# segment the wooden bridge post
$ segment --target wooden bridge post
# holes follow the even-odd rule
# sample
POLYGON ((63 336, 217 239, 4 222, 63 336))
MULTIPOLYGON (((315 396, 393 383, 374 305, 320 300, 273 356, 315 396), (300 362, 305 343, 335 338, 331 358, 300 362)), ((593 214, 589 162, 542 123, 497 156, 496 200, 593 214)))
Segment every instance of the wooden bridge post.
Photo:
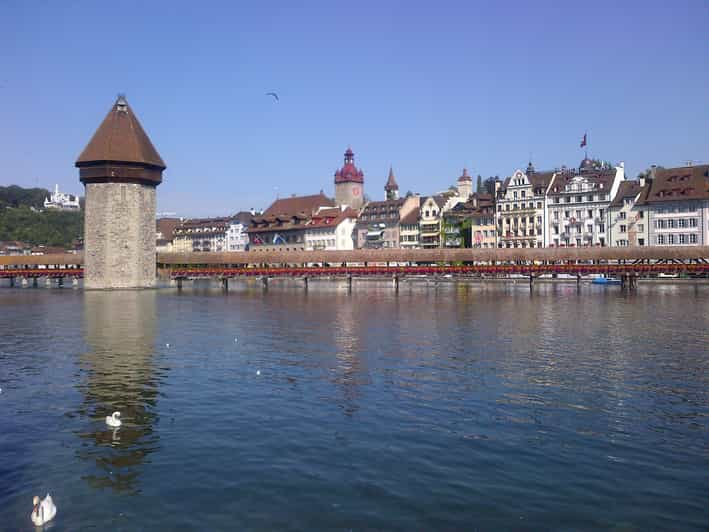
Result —
POLYGON ((38 277, 34 276, 36 277, 33 277, 33 282, 32 284, 33 288, 37 288, 38 286, 38 277))
POLYGON ((352 290, 352 274, 349 274, 347 277, 347 282, 348 292, 351 292, 352 290))
POLYGON ((177 286, 178 291, 182 291, 183 279, 180 277, 179 276, 176 280, 177 286))
POLYGON ((225 292, 228 292, 229 288, 229 281, 228 277, 223 277, 222 280, 222 287, 225 292))
POLYGON ((269 281, 267 276, 264 276, 261 278, 263 287, 265 289, 269 288, 268 287, 268 285, 269 281))
POLYGON ((63 287, 64 281, 64 277, 58 277, 57 282, 57 286, 59 287, 63 287))
POLYGON ((399 278, 398 274, 395 274, 393 278, 393 284, 396 292, 397 291, 398 293, 399 285, 399 278))
POLYGON ((304 287, 307 292, 309 285, 309 279, 306 275, 304 278, 304 287))
POLYGON ((15 287, 15 278, 13 277, 11 277, 9 278, 10 282, 10 287, 15 287))
POLYGON ((529 282, 530 290, 533 286, 534 282, 534 275, 531 273, 530 272, 529 278, 529 282))

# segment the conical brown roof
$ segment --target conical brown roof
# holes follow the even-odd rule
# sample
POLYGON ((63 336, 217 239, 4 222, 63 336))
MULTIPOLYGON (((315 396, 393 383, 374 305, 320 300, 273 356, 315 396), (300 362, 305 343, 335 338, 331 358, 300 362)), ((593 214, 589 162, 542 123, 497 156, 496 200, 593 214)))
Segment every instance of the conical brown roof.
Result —
POLYGON ((104 162, 135 163, 163 170, 166 166, 135 115, 123 96, 119 96, 112 108, 76 161, 76 166, 79 167, 93 163, 104 162))
POLYGON ((398 190, 398 185, 396 182, 392 167, 390 167, 389 173, 386 185, 385 186, 385 190, 389 191, 390 190, 398 190))

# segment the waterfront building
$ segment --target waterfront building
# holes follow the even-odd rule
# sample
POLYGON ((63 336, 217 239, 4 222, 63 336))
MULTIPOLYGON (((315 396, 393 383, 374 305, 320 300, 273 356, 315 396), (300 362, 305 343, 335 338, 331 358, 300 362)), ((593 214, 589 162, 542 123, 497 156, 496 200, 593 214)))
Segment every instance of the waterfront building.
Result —
POLYGON ((419 210, 420 244, 422 248, 438 248, 442 246, 442 238, 443 212, 452 194, 440 194, 423 198, 419 210))
POLYGON ((226 249, 230 252, 242 252, 248 250, 249 246, 249 242, 248 229, 251 223, 253 217, 252 213, 245 211, 241 211, 230 218, 226 236, 226 249))
POLYGON ((618 247, 635 246, 649 246, 648 235, 648 226, 646 222, 644 209, 636 209, 636 202, 642 193, 645 185, 645 179, 638 180, 625 180, 620 183, 618 190, 609 206, 608 213, 608 224, 610 232, 609 245, 618 247))
POLYGON ((400 232, 399 237, 400 247, 403 248, 415 249, 420 247, 420 217, 418 208, 414 208, 400 219, 400 232))
POLYGON ((644 212, 649 232, 648 236, 650 245, 670 246, 699 245, 709 245, 709 165, 698 165, 663 169, 653 168, 649 182, 637 202, 638 208, 644 212))
POLYGON ((79 170, 81 182, 85 185, 85 216, 84 287, 89 288, 133 288, 152 287, 155 283, 156 243, 155 235, 156 213, 156 188, 162 181, 162 174, 166 166, 124 97, 119 97, 75 163, 79 170))
POLYGON ((15 256, 18 255, 29 255, 31 251, 32 247, 30 244, 20 241, 0 241, 0 255, 8 256, 9 255, 15 256))
POLYGON ((357 219, 357 212, 345 206, 322 209, 312 215, 305 228, 305 250, 354 250, 353 234, 357 219))
POLYGON ((158 253, 165 252, 169 252, 173 251, 173 242, 175 230, 179 227, 182 222, 181 218, 164 217, 156 220, 156 250, 158 253))
POLYGON ((227 251, 227 234, 231 220, 225 216, 220 218, 188 219, 183 221, 174 231, 173 249, 177 252, 222 252, 227 251))
POLYGON ((49 197, 44 199, 44 208, 50 209, 67 210, 80 210, 80 201, 78 196, 60 192, 59 189, 58 184, 55 184, 55 189, 53 193, 51 193, 49 197))
POLYGON ((307 196, 293 196, 289 198, 278 199, 262 214, 253 217, 247 231, 249 238, 251 250, 269 250, 302 251, 306 250, 306 241, 305 236, 308 223, 314 214, 324 209, 332 208, 336 206, 334 201, 326 196, 321 191, 320 194, 307 196))
POLYGON ((611 201, 615 196, 621 183, 624 179, 624 166, 622 162, 615 167, 585 158, 581 163, 578 170, 564 168, 554 173, 547 196, 548 223, 546 224, 547 242, 549 246, 609 246, 608 211, 611 201))
POLYGON ((419 210, 419 196, 409 196, 393 200, 368 202, 361 211, 355 227, 357 248, 398 248, 400 244, 400 222, 408 216, 412 210, 419 210))
POLYGON ((362 206, 364 202, 364 173, 354 165, 354 152, 348 147, 344 154, 344 163, 341 169, 337 170, 334 177, 335 189, 335 203, 339 206, 345 205, 355 210, 359 210, 362 206))
POLYGON ((469 248, 496 248, 496 239, 497 233, 494 201, 492 194, 478 193, 473 193, 465 203, 459 203, 444 214, 443 235, 444 239, 443 247, 452 248, 462 247, 469 248))
POLYGON ((545 230, 547 194, 555 172, 551 171, 537 172, 530 161, 526 171, 517 170, 501 184, 497 180, 496 188, 497 245, 501 248, 527 248, 542 247, 546 245, 545 230))
POLYGON ((385 200, 395 200, 399 198, 399 188, 396 182, 392 167, 390 167, 388 178, 384 188, 385 192, 385 200))

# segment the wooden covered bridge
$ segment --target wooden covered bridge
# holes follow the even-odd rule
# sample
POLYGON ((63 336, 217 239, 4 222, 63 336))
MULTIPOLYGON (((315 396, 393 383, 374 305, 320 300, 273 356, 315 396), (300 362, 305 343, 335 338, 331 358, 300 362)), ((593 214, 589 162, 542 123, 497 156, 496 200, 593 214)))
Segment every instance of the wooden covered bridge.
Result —
MULTIPOLYGON (((337 277, 349 279, 361 277, 389 277, 396 281, 407 276, 447 276, 469 278, 491 278, 515 276, 526 276, 531 282, 542 276, 570 275, 579 280, 588 275, 602 275, 620 278, 632 285, 637 278, 669 274, 679 274, 690 277, 709 277, 709 246, 672 247, 485 249, 408 249, 333 251, 286 251, 214 253, 161 253, 157 255, 156 265, 159 276, 176 280, 180 286, 183 280, 210 278, 227 283, 232 278, 259 278, 265 283, 276 277, 293 277, 305 279, 316 277, 337 277)), ((83 275, 83 258, 81 254, 31 256, 0 256, 0 278, 9 279, 12 286, 19 280, 26 284, 44 277, 63 285, 64 279, 80 279, 83 275)))

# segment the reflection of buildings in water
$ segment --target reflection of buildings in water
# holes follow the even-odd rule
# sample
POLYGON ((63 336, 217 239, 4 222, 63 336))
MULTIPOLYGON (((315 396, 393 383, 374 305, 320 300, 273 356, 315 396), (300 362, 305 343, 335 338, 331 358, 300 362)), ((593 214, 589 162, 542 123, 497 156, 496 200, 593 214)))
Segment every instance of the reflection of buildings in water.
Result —
POLYGON ((79 452, 80 458, 95 461, 96 469, 85 478, 91 485, 119 490, 135 490, 140 468, 147 455, 157 448, 157 437, 153 431, 159 377, 153 365, 156 319, 156 292, 148 291, 86 291, 84 295, 87 352, 79 358, 83 377, 79 386, 84 398, 80 414, 90 420, 90 431, 79 434, 84 442, 79 452), (117 430, 110 429, 103 420, 114 411, 120 411, 123 423, 117 430))
POLYGON ((359 396, 359 386, 370 383, 370 379, 362 363, 360 337, 357 329, 358 321, 354 314, 355 303, 352 298, 345 295, 339 295, 334 303, 333 339, 337 350, 335 355, 337 360, 335 383, 340 386, 343 395, 341 407, 346 415, 350 416, 358 410, 357 400, 359 396))

